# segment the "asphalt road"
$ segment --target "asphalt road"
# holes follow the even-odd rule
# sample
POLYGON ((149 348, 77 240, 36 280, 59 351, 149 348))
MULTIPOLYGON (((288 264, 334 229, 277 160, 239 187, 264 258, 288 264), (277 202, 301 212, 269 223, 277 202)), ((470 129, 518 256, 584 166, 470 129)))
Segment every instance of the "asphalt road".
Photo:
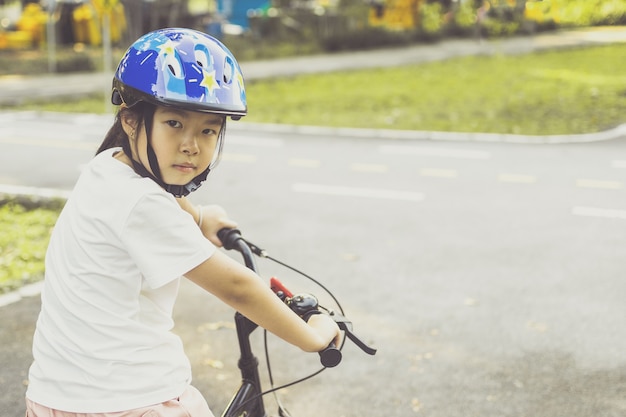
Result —
MULTIPOLYGON (((453 141, 435 141, 339 136, 320 130, 308 134, 232 129, 222 163, 193 198, 199 203, 219 203, 226 207, 248 238, 276 257, 306 271, 325 283, 336 295, 355 324, 356 333, 380 350, 373 358, 347 345, 343 364, 287 391, 280 397, 295 416, 352 416, 619 417, 626 415, 626 317, 624 267, 626 212, 626 138, 591 143, 541 144, 453 141)), ((9 185, 70 190, 82 166, 91 156, 110 120, 94 116, 82 116, 69 122, 44 115, 0 115, 0 191, 9 185)), ((188 282, 182 288, 176 311, 177 331, 183 337, 194 366, 195 381, 218 416, 238 384, 235 332, 231 327, 232 311, 188 282)), ((3 365, 0 371, 0 417, 21 417, 34 320, 40 303, 35 295, 0 308, 0 347, 3 365)), ((275 380, 280 385, 317 368, 317 356, 302 354, 274 339, 269 339, 275 380)), ((259 263, 264 276, 276 274, 294 290, 311 290, 309 285, 286 270, 263 261, 259 263)), ((271 395, 267 401, 269 410, 274 410, 271 395)), ((260 349, 260 334, 254 338, 260 349)))

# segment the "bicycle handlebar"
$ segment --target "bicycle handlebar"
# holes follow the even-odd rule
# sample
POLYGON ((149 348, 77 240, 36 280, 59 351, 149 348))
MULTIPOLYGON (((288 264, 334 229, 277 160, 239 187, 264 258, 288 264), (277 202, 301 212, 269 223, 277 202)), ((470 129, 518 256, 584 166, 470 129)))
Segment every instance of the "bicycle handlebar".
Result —
MULTIPOLYGON (((217 234, 223 245, 226 250, 235 250, 241 253, 244 259, 246 266, 255 272, 258 272, 253 254, 260 257, 268 257, 266 251, 251 243, 245 240, 238 229, 231 229, 225 228, 220 230, 217 234)), ((321 314, 318 302, 316 297, 310 294, 300 294, 294 295, 279 282, 276 278, 271 278, 270 285, 272 289, 292 310, 306 321, 314 314, 321 314)), ((330 310, 328 315, 335 320, 340 329, 344 331, 348 339, 354 343, 362 350, 366 353, 372 355, 376 354, 376 349, 369 347, 356 336, 352 331, 352 323, 345 317, 330 310)), ((330 346, 319 352, 320 360, 321 364, 325 367, 335 367, 341 362, 342 358, 341 350, 336 347, 334 343, 331 342, 330 346)))

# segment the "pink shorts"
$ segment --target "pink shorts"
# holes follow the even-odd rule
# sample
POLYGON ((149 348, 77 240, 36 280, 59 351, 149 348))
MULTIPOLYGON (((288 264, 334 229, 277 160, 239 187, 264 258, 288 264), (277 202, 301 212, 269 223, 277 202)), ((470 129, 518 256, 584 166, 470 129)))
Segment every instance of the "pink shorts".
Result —
POLYGON ((51 409, 26 399, 27 410, 26 417, 214 417, 208 406, 206 401, 201 394, 195 387, 189 386, 185 392, 179 397, 162 403, 146 407, 121 412, 103 413, 79 413, 67 412, 51 409))

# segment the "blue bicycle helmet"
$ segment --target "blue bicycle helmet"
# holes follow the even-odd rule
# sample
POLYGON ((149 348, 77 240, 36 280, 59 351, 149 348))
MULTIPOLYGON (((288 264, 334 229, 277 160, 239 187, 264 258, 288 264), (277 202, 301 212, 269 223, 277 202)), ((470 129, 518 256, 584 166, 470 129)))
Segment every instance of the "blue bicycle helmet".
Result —
MULTIPOLYGON (((187 110, 219 114, 237 120, 247 114, 246 96, 242 72, 232 53, 218 40, 202 32, 184 28, 168 28, 151 32, 143 36, 133 43, 120 61, 113 79, 111 102, 116 105, 126 104, 129 108, 140 102, 147 102, 155 105, 170 106, 187 110)), ((151 172, 138 161, 131 157, 134 169, 139 175, 151 178, 167 191, 177 197, 185 196, 194 191, 205 181, 210 169, 216 165, 220 158, 225 128, 223 125, 218 142, 216 155, 208 168, 186 185, 168 184, 163 181, 156 155, 148 137, 147 151, 151 172)))
POLYGON ((218 40, 204 33, 194 30, 182 28, 168 28, 151 32, 143 36, 133 43, 122 58, 114 75, 112 101, 116 106, 125 103, 129 107, 140 101, 147 101, 158 105, 173 106, 189 110, 207 112, 227 115, 236 120, 247 114, 246 96, 242 72, 232 53, 218 40))

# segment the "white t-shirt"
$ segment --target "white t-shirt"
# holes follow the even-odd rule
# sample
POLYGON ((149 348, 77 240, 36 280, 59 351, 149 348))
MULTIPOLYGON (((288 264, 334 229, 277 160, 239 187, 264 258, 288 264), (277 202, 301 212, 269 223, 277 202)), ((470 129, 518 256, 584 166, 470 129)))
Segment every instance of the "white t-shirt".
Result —
POLYGON ((215 248, 202 234, 191 216, 182 210, 174 198, 150 179, 140 177, 128 166, 112 157, 117 148, 101 152, 90 162, 81 175, 54 228, 46 256, 46 272, 41 311, 35 331, 33 349, 34 361, 30 369, 27 397, 33 401, 54 409, 83 413, 112 412, 132 409, 163 402, 181 395, 191 381, 191 370, 180 339, 171 332, 173 325, 172 312, 181 276, 206 260, 214 253, 215 248))

